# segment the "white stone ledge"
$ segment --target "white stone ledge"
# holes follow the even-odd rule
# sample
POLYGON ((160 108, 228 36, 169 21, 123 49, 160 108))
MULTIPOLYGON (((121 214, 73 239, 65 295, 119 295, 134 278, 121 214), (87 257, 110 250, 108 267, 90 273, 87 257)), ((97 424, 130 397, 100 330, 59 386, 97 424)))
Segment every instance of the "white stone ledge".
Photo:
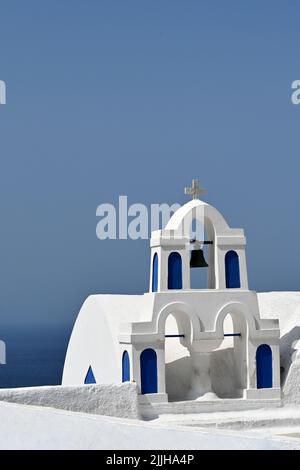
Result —
POLYGON ((265 399, 269 400, 278 399, 276 400, 281 399, 281 389, 279 388, 264 388, 260 389, 248 389, 244 390, 244 398, 247 399, 254 399, 258 400, 265 399))
POLYGON ((164 393, 154 393, 152 394, 140 394, 138 398, 139 404, 144 405, 155 403, 168 403, 168 395, 164 393))
POLYGON ((152 419, 164 414, 168 415, 191 414, 232 411, 249 410, 271 408, 277 408, 282 406, 281 400, 273 398, 257 399, 257 396, 256 399, 249 399, 245 400, 244 398, 228 399, 218 399, 211 401, 191 401, 162 403, 140 404, 141 416, 146 419, 152 419))
POLYGON ((0 401, 29 405, 50 407, 58 409, 102 415, 136 419, 140 417, 139 410, 137 385, 133 383, 125 383, 118 385, 97 385, 97 384, 74 386, 50 386, 9 389, 0 389, 0 401))

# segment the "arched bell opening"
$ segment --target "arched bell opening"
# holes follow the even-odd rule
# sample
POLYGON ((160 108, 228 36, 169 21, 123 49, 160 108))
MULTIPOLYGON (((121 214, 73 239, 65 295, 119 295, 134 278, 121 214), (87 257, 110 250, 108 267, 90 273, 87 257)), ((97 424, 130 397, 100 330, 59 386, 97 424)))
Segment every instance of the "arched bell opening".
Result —
POLYGON ((192 368, 190 352, 192 333, 192 324, 188 315, 182 312, 175 312, 167 316, 165 323, 165 363, 166 385, 166 392, 168 395, 169 401, 186 401, 190 386, 192 368))
POLYGON ((205 223, 201 220, 194 218, 191 223, 190 228, 190 289, 210 289, 215 287, 214 275, 215 271, 214 260, 214 232, 210 223, 205 223))
POLYGON ((225 317, 223 323, 223 330, 224 338, 220 346, 211 353, 211 362, 210 360, 212 387, 214 392, 221 398, 239 398, 243 396, 243 391, 247 386, 247 347, 248 329, 246 320, 242 313, 228 313, 225 317))

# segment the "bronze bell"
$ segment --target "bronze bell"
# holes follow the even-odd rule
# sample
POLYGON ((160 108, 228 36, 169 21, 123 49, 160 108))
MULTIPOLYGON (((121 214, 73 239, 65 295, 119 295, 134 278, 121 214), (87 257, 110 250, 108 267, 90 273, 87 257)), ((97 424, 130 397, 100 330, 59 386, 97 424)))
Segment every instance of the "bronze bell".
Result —
POLYGON ((209 266, 206 261, 204 257, 204 254, 202 249, 193 249, 191 253, 190 264, 190 268, 207 267, 209 266))

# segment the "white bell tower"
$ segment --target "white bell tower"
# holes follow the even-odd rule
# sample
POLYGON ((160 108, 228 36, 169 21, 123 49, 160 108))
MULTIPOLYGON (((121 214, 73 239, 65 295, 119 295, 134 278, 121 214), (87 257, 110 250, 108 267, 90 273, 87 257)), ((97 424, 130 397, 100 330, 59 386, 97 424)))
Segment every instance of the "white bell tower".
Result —
MULTIPOLYGON (((149 292, 164 292, 170 290, 191 290, 190 274, 191 260, 191 250, 195 251, 193 258, 197 261, 194 267, 200 262, 197 267, 201 267, 201 257, 203 257, 203 246, 208 245, 208 272, 207 289, 215 289, 222 290, 230 288, 248 290, 248 282, 245 251, 246 240, 242 229, 231 229, 221 214, 214 208, 197 197, 206 190, 201 189, 197 180, 193 180, 191 188, 185 188, 185 194, 192 195, 192 200, 183 206, 173 215, 164 229, 152 232, 150 244, 151 248, 150 283, 149 292), (193 221, 197 221, 204 228, 199 239, 191 239, 191 229, 193 221), (204 233, 208 234, 205 240, 204 233)), ((202 267, 206 261, 202 259, 202 267)))

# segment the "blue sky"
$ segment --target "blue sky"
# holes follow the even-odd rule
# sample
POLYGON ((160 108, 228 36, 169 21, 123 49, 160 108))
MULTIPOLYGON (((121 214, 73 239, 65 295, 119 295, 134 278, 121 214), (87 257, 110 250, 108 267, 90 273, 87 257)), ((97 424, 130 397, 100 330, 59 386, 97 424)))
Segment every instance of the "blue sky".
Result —
POLYGON ((129 203, 186 202, 182 189, 197 177, 208 190, 206 199, 222 212, 231 226, 245 229, 248 242, 247 256, 250 284, 256 290, 299 290, 300 231, 299 190, 300 107, 291 104, 291 83, 299 78, 300 4, 296 1, 156 1, 0 0, 0 79, 7 83, 7 104, 0 107, 0 207, 1 213, 0 312, 2 324, 71 325, 84 299, 91 293, 142 293, 148 288, 149 241, 101 241, 96 238, 96 207, 103 202, 116 203, 120 194, 128 195, 129 203))

